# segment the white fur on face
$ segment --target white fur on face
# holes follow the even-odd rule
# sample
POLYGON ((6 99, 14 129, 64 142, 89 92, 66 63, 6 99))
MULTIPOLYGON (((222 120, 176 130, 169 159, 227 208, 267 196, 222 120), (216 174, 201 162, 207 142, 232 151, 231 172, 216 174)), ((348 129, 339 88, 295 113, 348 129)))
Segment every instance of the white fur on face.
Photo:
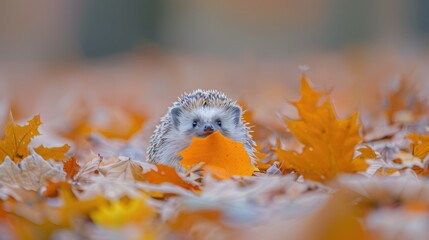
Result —
POLYGON ((211 124, 215 129, 215 131, 218 130, 224 135, 240 142, 242 139, 236 136, 242 136, 242 134, 238 133, 239 128, 234 120, 235 117, 232 111, 224 108, 214 107, 200 107, 195 109, 190 112, 186 111, 181 114, 179 118, 180 123, 178 127, 178 132, 189 136, 196 135, 202 132, 202 130, 205 124, 211 124), (199 122, 197 126, 193 128, 192 123, 195 121, 199 122), (221 126, 218 125, 218 120, 221 121, 221 126))

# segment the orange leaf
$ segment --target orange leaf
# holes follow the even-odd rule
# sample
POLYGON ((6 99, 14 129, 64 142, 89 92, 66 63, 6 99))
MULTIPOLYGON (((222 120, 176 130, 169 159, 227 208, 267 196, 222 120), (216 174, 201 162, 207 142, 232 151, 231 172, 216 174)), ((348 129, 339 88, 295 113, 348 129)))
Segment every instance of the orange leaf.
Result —
POLYGON ((62 161, 66 158, 65 154, 69 151, 70 147, 69 145, 65 144, 63 146, 59 147, 54 147, 48 148, 42 145, 35 149, 36 153, 40 155, 43 159, 47 160, 50 159, 58 161, 62 161))
POLYGON ((6 156, 10 157, 13 162, 18 162, 30 154, 30 152, 28 149, 28 145, 33 137, 39 135, 38 127, 39 127, 41 123, 39 115, 37 115, 30 120, 27 125, 21 126, 15 123, 11 112, 7 122, 5 133, 5 139, 0 141, 0 163, 3 162, 6 156))
POLYGON ((286 123, 290 131, 304 146, 302 153, 299 153, 293 150, 286 151, 278 148, 275 152, 282 164, 280 165, 285 169, 294 169, 298 174, 302 175, 306 178, 319 181, 323 181, 331 179, 335 177, 337 173, 344 172, 356 172, 352 163, 355 146, 362 140, 359 134, 360 126, 357 122, 358 116, 357 112, 347 119, 338 119, 335 112, 334 107, 329 97, 319 105, 322 94, 313 90, 309 84, 304 74, 301 80, 302 85, 301 90, 302 98, 297 102, 291 102, 297 108, 300 119, 297 120, 287 119, 286 123))
POLYGON ((114 138, 126 140, 130 139, 131 137, 141 129, 146 118, 140 114, 130 111, 126 111, 125 114, 127 118, 125 118, 127 124, 124 124, 124 119, 120 118, 119 119, 115 118, 111 119, 110 127, 102 128, 95 128, 95 130, 104 136, 108 138, 114 138))
POLYGON ((407 135, 407 138, 413 142, 410 144, 410 148, 411 152, 414 156, 419 158, 422 160, 424 160, 428 154, 429 152, 429 136, 425 135, 420 135, 416 133, 412 133, 412 134, 407 135))
POLYGON ((358 155, 355 159, 353 159, 352 163, 356 171, 366 171, 366 170, 369 166, 366 162, 367 159, 375 159, 377 158, 377 154, 375 152, 371 147, 367 145, 365 148, 361 148, 357 150, 362 154, 358 155))
POLYGON ((404 123, 413 122, 417 120, 421 116, 426 114, 428 109, 426 102, 426 99, 422 99, 417 97, 417 89, 407 78, 402 78, 400 84, 399 88, 395 91, 388 94, 388 106, 385 112, 388 118, 390 124, 399 123, 404 123))
POLYGON ((233 176, 251 176, 254 168, 251 163, 251 160, 244 147, 243 143, 236 142, 223 136, 223 135, 218 131, 205 138, 201 138, 193 137, 191 145, 187 148, 179 153, 183 158, 179 163, 188 171, 192 166, 202 162, 206 163, 203 167, 204 170, 212 173, 216 177, 220 179, 227 179, 233 176))
POLYGON ((66 173, 67 174, 66 177, 70 179, 74 179, 72 178, 79 172, 80 168, 80 167, 77 162, 76 158, 73 157, 66 161, 64 161, 63 169, 66 173))
POLYGON ((46 179, 47 184, 46 187, 46 191, 44 192, 44 196, 47 197, 58 197, 60 188, 61 189, 67 189, 71 191, 71 184, 65 181, 55 182, 49 179, 46 179))
POLYGON ((160 164, 156 164, 157 170, 158 171, 152 170, 150 171, 142 174, 142 177, 146 179, 149 183, 154 184, 171 183, 175 185, 177 185, 186 189, 195 190, 199 190, 198 186, 193 185, 187 182, 183 179, 177 174, 176 169, 169 166, 160 164))
POLYGON ((63 136, 77 142, 84 142, 89 134, 94 133, 98 133, 108 138, 113 138, 127 140, 136 134, 142 127, 146 118, 143 114, 137 112, 126 108, 114 109, 105 112, 95 107, 92 108, 88 107, 78 110, 84 112, 79 114, 72 122, 71 127, 65 132, 63 132, 63 136), (101 121, 95 121, 95 115, 104 115, 107 114, 106 118, 107 122, 101 121))

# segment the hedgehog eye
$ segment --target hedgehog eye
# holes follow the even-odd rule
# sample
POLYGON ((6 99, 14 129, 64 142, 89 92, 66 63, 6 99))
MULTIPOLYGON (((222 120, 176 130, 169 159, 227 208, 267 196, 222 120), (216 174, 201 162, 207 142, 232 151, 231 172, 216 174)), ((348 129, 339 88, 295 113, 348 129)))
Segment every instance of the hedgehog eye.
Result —
POLYGON ((217 124, 220 128, 222 125, 222 124, 221 120, 217 120, 217 124))
POLYGON ((197 121, 195 119, 192 123, 192 126, 195 128, 197 125, 197 121))

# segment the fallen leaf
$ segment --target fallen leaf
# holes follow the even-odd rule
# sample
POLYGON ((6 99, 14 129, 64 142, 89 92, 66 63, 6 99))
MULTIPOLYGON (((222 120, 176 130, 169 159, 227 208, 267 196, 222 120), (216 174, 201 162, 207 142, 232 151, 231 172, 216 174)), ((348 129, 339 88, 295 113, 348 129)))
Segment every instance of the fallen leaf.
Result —
POLYGON ((407 139, 411 140, 412 142, 410 145, 410 149, 412 154, 423 161, 425 159, 429 152, 429 136, 425 135, 421 135, 416 133, 411 133, 413 134, 406 135, 407 139))
POLYGON ((39 115, 36 115, 33 119, 29 120, 27 125, 21 126, 15 123, 11 112, 6 125, 5 135, 5 139, 0 142, 0 163, 4 161, 7 155, 13 162, 18 162, 30 154, 28 146, 32 138, 40 134, 38 128, 41 123, 39 115))
POLYGON ((153 210, 145 204, 145 200, 143 199, 131 198, 133 199, 122 199, 101 205, 98 209, 90 213, 91 219, 97 224, 102 226, 115 227, 121 227, 127 224, 141 222, 154 215, 153 210))
POLYGON ((73 157, 69 159, 65 161, 64 160, 63 169, 66 174, 66 177, 69 179, 73 179, 75 175, 79 172, 80 168, 79 163, 78 165, 77 161, 75 157, 73 157))
POLYGON ((42 145, 37 148, 34 149, 36 153, 40 155, 43 159, 47 160, 51 159, 57 161, 62 161, 66 158, 65 154, 70 150, 70 146, 66 144, 62 145, 64 146, 58 147, 52 147, 48 148, 42 145))
POLYGON ((110 138, 127 140, 134 136, 142 127, 146 119, 144 115, 136 111, 126 108, 127 107, 108 109, 105 105, 93 106, 84 101, 78 104, 80 105, 84 104, 84 108, 80 107, 76 109, 78 115, 71 120, 71 126, 62 133, 63 136, 76 142, 80 142, 85 141, 86 137, 93 133, 99 133, 105 137, 110 138))
POLYGON ((156 170, 153 169, 147 172, 142 174, 142 177, 148 182, 152 184, 156 184, 169 183, 191 190, 197 190, 200 188, 199 187, 188 182, 178 175, 175 168, 168 166, 160 164, 156 164, 156 170))
POLYGON ((203 167, 204 170, 210 172, 220 179, 227 179, 233 176, 251 176, 254 170, 249 156, 244 148, 244 144, 242 143, 236 142, 223 136, 219 131, 218 131, 205 138, 201 138, 193 137, 191 145, 187 148, 179 153, 183 158, 179 163, 181 165, 188 171, 192 166, 202 162, 206 163, 203 167))
POLYGON ((329 98, 330 96, 319 105, 322 94, 313 90, 309 84, 305 75, 302 75, 301 82, 301 90, 302 98, 297 102, 292 102, 298 111, 299 120, 286 119, 286 123, 290 131, 295 137, 304 147, 301 153, 293 150, 284 150, 280 149, 276 150, 276 154, 282 163, 282 168, 287 169, 294 169, 299 175, 303 175, 304 178, 319 181, 324 181, 332 179, 339 173, 344 172, 355 172, 356 170, 352 162, 355 148, 358 143, 362 141, 359 134, 360 126, 357 113, 346 119, 338 119, 334 111, 334 107, 329 98))
POLYGON ((388 118, 390 124, 399 123, 409 123, 414 122, 421 116, 427 113, 428 107, 426 103, 426 99, 421 99, 417 97, 415 85, 414 87, 407 78, 402 78, 400 82, 398 89, 388 94, 388 106, 385 111, 388 118))
POLYGON ((61 188, 62 189, 67 189, 71 191, 72 189, 72 188, 71 184, 65 181, 56 182, 49 180, 51 179, 46 179, 46 181, 47 183, 45 192, 42 194, 46 197, 51 197, 49 198, 58 197, 61 188))
POLYGON ((57 182, 64 180, 66 174, 61 170, 53 166, 49 163, 36 154, 32 154, 21 161, 18 165, 12 161, 8 156, 5 160, 0 166, 0 181, 9 184, 14 184, 19 186, 27 190, 32 190, 37 191, 45 185, 45 179, 50 179, 57 182))
POLYGON ((206 238, 211 239, 228 239, 228 230, 230 230, 228 226, 222 222, 222 217, 223 213, 218 210, 199 210, 197 211, 181 211, 178 215, 170 225, 173 230, 180 234, 185 236, 185 239, 202 239, 206 238))
POLYGON ((150 168, 149 164, 133 160, 130 158, 121 156, 117 158, 113 157, 106 160, 107 164, 100 166, 98 170, 102 173, 105 177, 113 179, 132 180, 141 180, 139 175, 137 173, 143 171, 143 164, 146 168, 150 168))
POLYGON ((357 157, 353 159, 352 164, 354 165, 353 168, 357 171, 364 172, 369 166, 369 165, 366 161, 366 160, 371 159, 375 159, 377 158, 377 154, 375 152, 371 147, 367 145, 363 148, 358 149, 358 150, 360 153, 357 157))

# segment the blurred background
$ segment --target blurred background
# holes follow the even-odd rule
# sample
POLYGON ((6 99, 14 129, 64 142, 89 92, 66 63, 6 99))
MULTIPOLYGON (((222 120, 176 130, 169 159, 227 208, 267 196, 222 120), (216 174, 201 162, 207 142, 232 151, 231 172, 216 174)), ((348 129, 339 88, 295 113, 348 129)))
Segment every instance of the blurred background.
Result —
POLYGON ((137 109, 146 113, 154 124, 180 93, 198 88, 214 88, 225 92, 233 98, 243 100, 249 108, 254 110, 256 118, 275 117, 275 113, 284 110, 286 101, 298 97, 299 79, 303 65, 310 69, 307 74, 318 87, 327 89, 335 86, 335 97, 340 112, 353 111, 366 102, 373 104, 382 89, 391 87, 401 76, 408 78, 426 88, 428 80, 429 2, 425 0, 325 0, 303 1, 281 0, 252 1, 236 0, 201 1, 195 0, 182 1, 164 0, 153 1, 137 0, 120 1, 110 0, 21 0, 7 1, 0 1, 0 93, 5 105, 11 105, 17 118, 42 112, 42 119, 54 120, 60 116, 75 115, 82 111, 82 106, 93 106, 100 104, 137 109))

